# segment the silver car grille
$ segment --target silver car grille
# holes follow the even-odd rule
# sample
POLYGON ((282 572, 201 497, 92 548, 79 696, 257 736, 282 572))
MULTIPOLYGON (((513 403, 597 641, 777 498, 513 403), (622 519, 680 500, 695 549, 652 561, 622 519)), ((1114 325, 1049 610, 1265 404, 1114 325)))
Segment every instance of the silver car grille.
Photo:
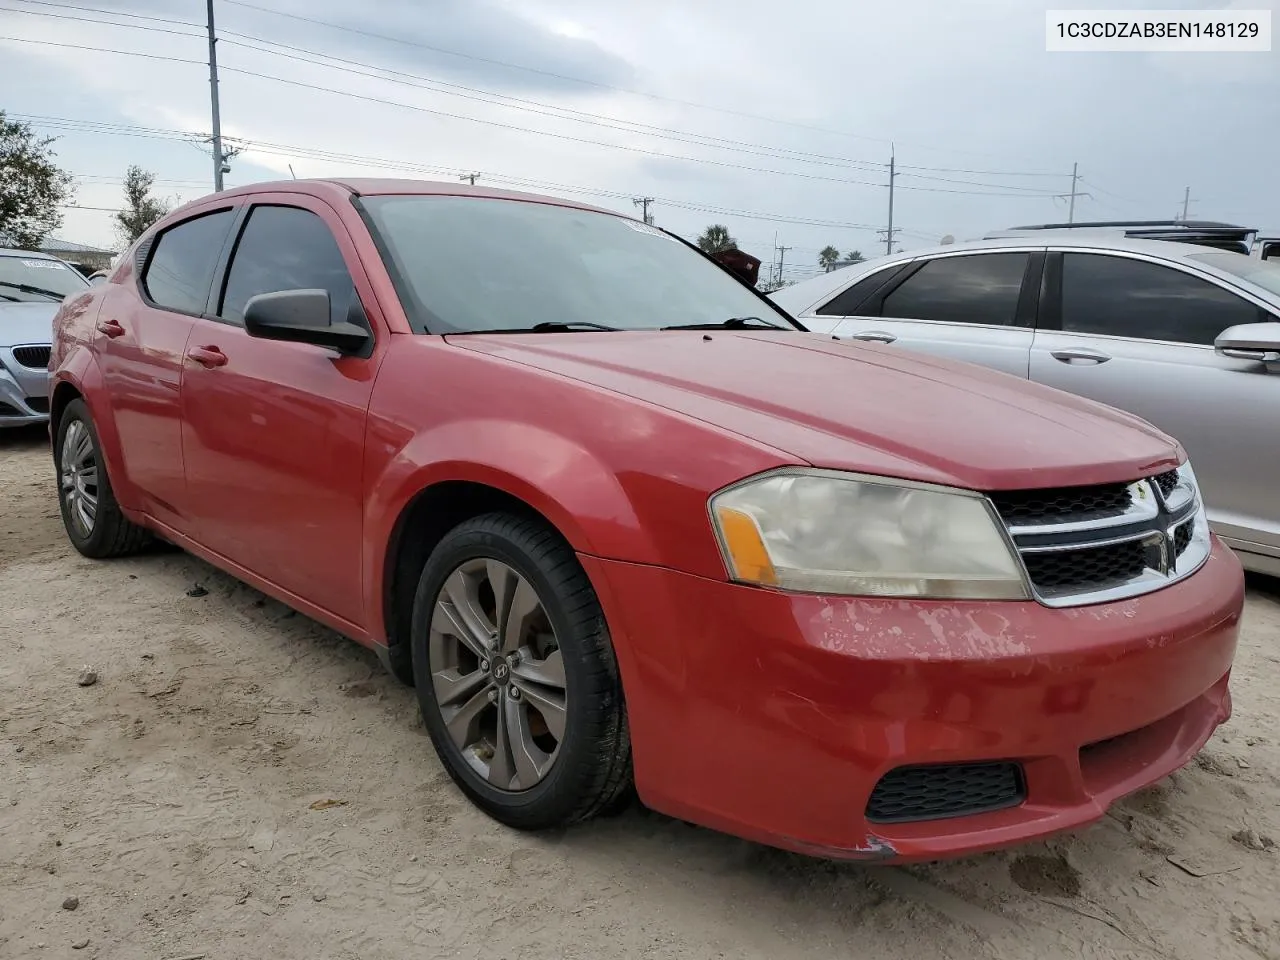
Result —
POLYGON ((1132 482, 1080 487, 994 493, 989 495, 1019 554, 1036 598, 1046 605, 1060 607, 1113 601, 1157 590, 1196 572, 1210 553, 1210 533, 1194 474, 1186 463, 1180 468, 1132 482))
POLYGON ((51 345, 41 344, 16 346, 11 349, 15 361, 21 366, 33 369, 47 369, 50 361, 51 353, 51 345))

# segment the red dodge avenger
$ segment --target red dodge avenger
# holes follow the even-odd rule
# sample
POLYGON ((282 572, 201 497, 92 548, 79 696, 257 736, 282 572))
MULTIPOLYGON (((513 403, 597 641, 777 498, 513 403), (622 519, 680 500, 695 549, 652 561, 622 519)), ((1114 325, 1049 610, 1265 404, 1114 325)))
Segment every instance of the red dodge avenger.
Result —
POLYGON ((1228 684, 1244 596, 1240 564, 1210 533, 1192 465, 1176 442, 1135 417, 998 372, 810 334, 740 279, 675 236, 621 215, 560 200, 429 182, 341 180, 262 184, 209 196, 172 213, 139 239, 107 281, 65 302, 55 321, 50 413, 62 516, 73 546, 95 559, 135 552, 158 536, 370 647, 415 690, 437 754, 463 793, 498 821, 527 830, 570 824, 615 808, 633 790, 652 809, 740 836, 819 856, 874 861, 928 860, 1016 843, 1097 820, 1112 802, 1185 765, 1232 710, 1228 684))

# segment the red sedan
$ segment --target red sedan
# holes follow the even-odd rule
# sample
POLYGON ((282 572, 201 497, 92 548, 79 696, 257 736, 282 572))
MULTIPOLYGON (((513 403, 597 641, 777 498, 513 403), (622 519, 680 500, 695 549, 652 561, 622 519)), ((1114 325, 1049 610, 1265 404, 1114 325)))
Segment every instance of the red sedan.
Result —
POLYGON ((87 557, 115 557, 164 538, 370 647, 415 690, 442 763, 473 802, 504 823, 533 830, 580 821, 618 804, 633 787, 651 808, 746 837, 823 856, 875 860, 935 858, 1018 842, 1100 818, 1110 802, 1183 766, 1230 713, 1228 682, 1244 595, 1240 564, 1211 536, 1192 469, 1177 443, 1132 416, 990 371, 809 334, 745 283, 673 235, 617 214, 551 199, 429 183, 348 180, 266 184, 213 195, 172 213, 137 242, 108 280, 66 303, 55 321, 51 414, 62 513, 71 542, 87 557))

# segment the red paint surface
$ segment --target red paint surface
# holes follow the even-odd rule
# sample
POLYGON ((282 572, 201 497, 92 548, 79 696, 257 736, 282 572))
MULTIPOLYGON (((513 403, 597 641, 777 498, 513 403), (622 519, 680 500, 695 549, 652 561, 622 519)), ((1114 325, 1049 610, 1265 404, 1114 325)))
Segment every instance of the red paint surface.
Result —
MULTIPOLYGON (((729 584, 706 515, 708 494, 747 475, 787 464, 809 464, 990 490, 1131 480, 1177 464, 1182 453, 1173 441, 1126 414, 982 369, 798 334, 677 332, 445 337, 413 335, 346 185, 302 181, 225 192, 216 204, 293 203, 320 213, 337 237, 377 340, 371 358, 340 357, 318 348, 250 339, 239 327, 153 310, 140 300, 129 255, 109 282, 64 308, 55 322, 54 384, 87 397, 121 503, 130 515, 233 574, 370 646, 387 644, 387 561, 398 523, 414 498, 435 483, 464 480, 496 487, 540 511, 578 551, 605 607, 622 670, 641 796, 659 810, 766 842, 830 856, 924 858, 997 846, 1088 822, 1113 800, 1185 764, 1230 710, 1226 685, 1244 593, 1239 565, 1222 547, 1192 579, 1135 600, 1061 611, 1027 603, 899 602, 787 595, 729 584), (900 764, 988 758, 1024 761, 1029 801, 1016 810, 870 831, 860 815, 877 777, 900 764), (1130 735, 1080 761, 1080 746, 1120 734, 1130 735), (227 361, 213 367, 198 360, 216 349, 227 361), (98 331, 107 319, 124 328, 116 337, 98 331)), ((517 196, 465 186, 350 181, 363 192, 435 192, 492 197, 517 196)), ((157 229, 216 203, 208 198, 170 215, 157 229)))

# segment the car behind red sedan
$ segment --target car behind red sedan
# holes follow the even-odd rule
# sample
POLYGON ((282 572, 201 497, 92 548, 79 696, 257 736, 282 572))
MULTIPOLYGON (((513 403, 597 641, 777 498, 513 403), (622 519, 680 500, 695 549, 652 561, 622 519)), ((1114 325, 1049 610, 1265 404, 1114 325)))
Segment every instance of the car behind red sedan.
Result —
POLYGON ((106 282, 65 303, 55 322, 51 414, 63 520, 73 545, 90 558, 122 555, 159 535, 364 644, 415 687, 434 746, 459 787, 491 816, 521 829, 577 822, 614 806, 634 785, 644 803, 675 816, 782 847, 832 857, 901 861, 980 851, 1097 820, 1111 802, 1183 766, 1230 713, 1228 682, 1244 595, 1240 565, 1210 534, 1192 469, 1179 445, 1139 419, 984 369, 812 336, 741 281, 674 236, 623 216, 551 199, 430 183, 350 180, 264 184, 210 196, 172 213, 141 238, 106 282))

